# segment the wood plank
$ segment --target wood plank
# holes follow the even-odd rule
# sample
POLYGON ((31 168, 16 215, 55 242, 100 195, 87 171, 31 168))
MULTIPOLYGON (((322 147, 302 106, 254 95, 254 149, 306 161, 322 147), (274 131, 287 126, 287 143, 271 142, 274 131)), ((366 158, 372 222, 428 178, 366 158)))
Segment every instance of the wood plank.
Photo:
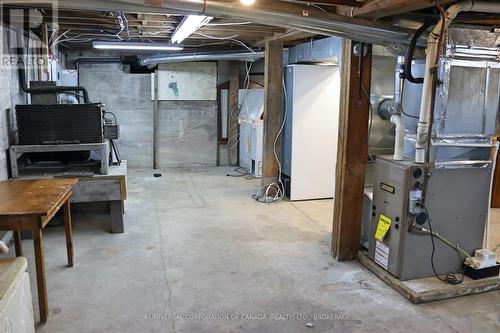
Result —
POLYGON ((83 179, 75 186, 71 200, 71 201, 76 203, 81 202, 92 202, 116 200, 122 200, 122 192, 121 179, 97 179, 91 178, 89 179, 83 179))
POLYGON ((227 132, 228 134, 228 154, 229 164, 233 166, 238 165, 239 132, 238 119, 238 106, 239 84, 239 75, 240 61, 231 61, 229 71, 229 79, 228 102, 227 132))
POLYGON ((275 156, 275 149, 279 158, 281 149, 281 140, 275 140, 280 130, 283 116, 283 89, 282 85, 283 75, 283 41, 270 41, 266 43, 265 52, 264 95, 263 132, 264 130, 263 151, 262 182, 263 185, 269 184, 276 181, 279 173, 279 166, 275 156))
POLYGON ((36 226, 38 226, 38 217, 35 215, 27 215, 23 216, 17 215, 2 215, 0 218, 0 231, 28 230, 32 230, 36 226))
POLYGON ((368 124, 370 104, 369 100, 371 76, 371 45, 364 45, 366 53, 360 62, 353 49, 356 43, 349 40, 343 39, 342 63, 341 96, 339 122, 339 136, 336 171, 336 179, 332 243, 332 254, 339 260, 351 260, 356 258, 359 250, 362 215, 365 168, 368 155, 368 124))
MULTIPOLYGON (((374 18, 384 17, 394 15, 415 11, 434 6, 436 1, 430 0, 372 0, 364 3, 361 7, 352 9, 350 8, 345 8, 340 10, 342 14, 349 16, 358 16, 374 18)), ((453 0, 441 0, 438 2, 442 5, 455 1, 453 0)))
POLYGON ((367 253, 361 253, 358 258, 361 264, 371 271, 390 286, 403 296, 408 299, 413 303, 417 304, 443 300, 463 296, 477 294, 490 291, 500 290, 500 277, 495 277, 477 280, 473 280, 464 276, 464 283, 457 285, 451 285, 443 282, 434 277, 425 278, 406 281, 400 281, 384 269, 368 258, 367 253))
POLYGON ((45 215, 49 214, 71 190, 78 180, 71 178, 63 179, 50 179, 28 180, 9 180, 0 182, 0 212, 0 216, 25 215, 45 215))

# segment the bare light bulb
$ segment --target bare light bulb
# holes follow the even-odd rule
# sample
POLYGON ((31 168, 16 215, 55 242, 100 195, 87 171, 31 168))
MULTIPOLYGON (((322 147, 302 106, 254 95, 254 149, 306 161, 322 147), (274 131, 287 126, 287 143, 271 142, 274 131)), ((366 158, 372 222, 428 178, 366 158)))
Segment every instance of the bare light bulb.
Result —
POLYGON ((255 0, 240 0, 241 3, 246 6, 250 6, 254 4, 255 2, 255 0))

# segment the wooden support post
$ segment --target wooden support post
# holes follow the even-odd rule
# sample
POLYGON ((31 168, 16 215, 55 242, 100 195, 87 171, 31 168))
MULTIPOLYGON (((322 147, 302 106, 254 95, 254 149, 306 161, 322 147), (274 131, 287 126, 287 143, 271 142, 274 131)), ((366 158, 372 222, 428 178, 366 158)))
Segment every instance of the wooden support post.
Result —
POLYGON ((158 170, 159 166, 159 123, 160 119, 159 114, 159 80, 158 75, 159 77, 158 69, 154 73, 154 81, 153 79, 154 85, 153 89, 154 94, 153 111, 153 168, 158 170))
POLYGON ((238 166, 239 129, 238 122, 238 106, 239 84, 239 75, 240 61, 231 61, 230 64, 228 102, 227 130, 228 134, 228 153, 229 165, 238 166))
POLYGON ((277 180, 279 170, 279 166, 275 156, 275 150, 279 158, 281 151, 281 140, 276 138, 282 125, 283 103, 283 88, 282 84, 283 76, 283 41, 268 41, 265 47, 265 71, 264 84, 265 92, 264 98, 263 129, 264 133, 263 148, 262 185, 269 184, 277 180))
POLYGON ((332 242, 332 254, 339 260, 350 260, 356 258, 359 250, 361 229, 365 172, 365 167, 368 157, 368 126, 370 107, 369 97, 370 93, 372 50, 371 45, 362 45, 350 40, 344 40, 342 56, 342 79, 339 124, 339 135, 337 159, 332 242), (360 60, 359 53, 364 53, 360 60))

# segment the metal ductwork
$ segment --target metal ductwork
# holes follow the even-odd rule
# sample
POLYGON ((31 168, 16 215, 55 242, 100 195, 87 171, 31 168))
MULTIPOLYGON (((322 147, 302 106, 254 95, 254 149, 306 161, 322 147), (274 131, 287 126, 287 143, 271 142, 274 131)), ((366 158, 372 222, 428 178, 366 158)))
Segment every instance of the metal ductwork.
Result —
MULTIPOLYGON (((415 30, 393 26, 388 24, 334 14, 319 12, 315 10, 293 5, 283 4, 279 6, 266 4, 250 6, 244 6, 238 3, 212 0, 179 0, 157 1, 131 0, 104 0, 102 1, 91 1, 96 3, 94 9, 103 10, 132 9, 136 12, 160 12, 176 14, 197 14, 217 17, 222 16, 248 20, 256 23, 279 26, 316 34, 328 36, 336 36, 376 44, 384 45, 395 43, 408 44, 415 30)), ((471 1, 470 11, 497 12, 498 3, 471 1)), ((68 8, 76 9, 87 7, 80 2, 68 0, 58 0, 58 6, 63 9, 68 8)), ((417 45, 426 47, 426 37, 419 39, 417 45)))
POLYGON ((142 66, 154 66, 159 63, 174 63, 181 62, 202 61, 225 60, 230 60, 253 61, 264 57, 264 51, 258 51, 254 52, 246 51, 234 51, 228 52, 222 51, 224 52, 204 52, 184 53, 164 54, 160 54, 149 56, 144 56, 139 59, 139 64, 142 66))
MULTIPOLYGON (((248 20, 256 23, 279 26, 316 34, 328 36, 336 36, 383 45, 393 43, 409 43, 413 34, 414 30, 394 26, 382 23, 327 13, 317 13, 312 9, 307 9, 307 17, 302 7, 284 4, 280 5, 278 10, 277 6, 265 5, 245 6, 238 4, 220 1, 200 0, 176 0, 162 1, 160 5, 146 6, 144 0, 121 0, 113 1, 105 0, 99 2, 98 9, 103 10, 113 10, 120 6, 131 7, 137 10, 142 8, 141 12, 157 12, 161 9, 165 13, 174 13, 197 14, 217 17, 222 16, 248 20)), ((59 0, 59 8, 79 8, 80 4, 73 1, 59 0)), ((425 45, 425 37, 420 44, 425 45)))

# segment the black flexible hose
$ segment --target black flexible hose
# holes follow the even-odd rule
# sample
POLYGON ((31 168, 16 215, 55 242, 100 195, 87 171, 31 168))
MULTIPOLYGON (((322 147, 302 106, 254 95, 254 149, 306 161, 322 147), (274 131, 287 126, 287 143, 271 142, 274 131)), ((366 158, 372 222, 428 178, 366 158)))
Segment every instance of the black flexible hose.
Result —
POLYGON ((416 44, 419 38, 429 27, 433 25, 433 22, 430 20, 426 20, 422 26, 416 31, 412 38, 405 56, 405 64, 404 75, 406 80, 413 83, 417 84, 421 84, 424 82, 424 78, 417 78, 413 77, 411 69, 412 67, 413 54, 416 46, 416 44))
MULTIPOLYGON (((24 68, 19 64, 18 72, 19 78, 19 82, 22 90, 27 93, 34 94, 58 93, 65 92, 82 92, 84 101, 86 104, 90 102, 87 90, 83 87, 79 86, 63 86, 43 87, 29 88, 26 81, 26 77, 24 68)), ((17 37, 17 52, 18 56, 24 58, 24 50, 21 37, 23 33, 22 31, 16 31, 17 37)), ((29 45, 29 35, 27 41, 27 45, 29 45)))
POLYGON ((62 86, 44 87, 28 88, 26 81, 24 69, 20 66, 18 70, 19 72, 19 80, 22 90, 27 93, 34 94, 56 93, 65 92, 82 92, 84 101, 86 103, 90 103, 90 102, 87 90, 83 87, 79 86, 62 86))

